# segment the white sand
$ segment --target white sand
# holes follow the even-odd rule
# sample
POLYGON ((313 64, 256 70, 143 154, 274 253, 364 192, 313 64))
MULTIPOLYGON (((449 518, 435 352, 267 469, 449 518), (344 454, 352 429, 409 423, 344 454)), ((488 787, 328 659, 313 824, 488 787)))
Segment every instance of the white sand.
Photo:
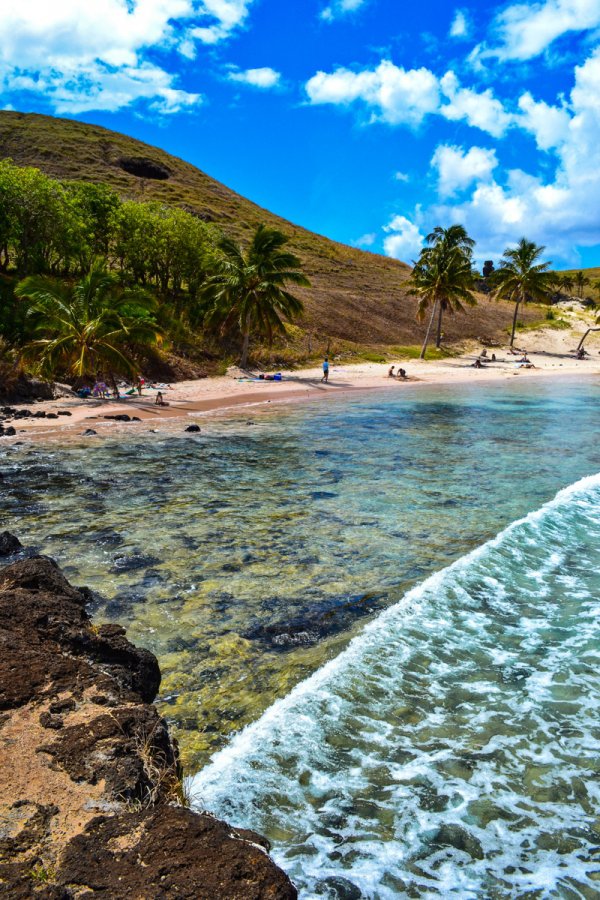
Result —
MULTIPOLYGON (((119 401, 80 400, 72 399, 35 404, 35 410, 54 411, 67 408, 72 415, 57 420, 33 419, 15 421, 17 434, 32 433, 81 432, 82 425, 96 429, 109 424, 102 416, 124 413, 141 418, 146 429, 148 424, 175 417, 189 417, 242 406, 335 397, 358 390, 385 388, 401 391, 409 385, 491 381, 555 375, 600 375, 600 333, 591 333, 586 342, 589 357, 584 360, 575 360, 575 349, 584 331, 593 322, 590 316, 579 313, 561 313, 562 317, 570 319, 572 328, 563 330, 545 329, 520 334, 515 342, 520 349, 525 349, 535 369, 519 368, 517 356, 510 355, 507 347, 488 349, 488 360, 494 352, 498 360, 486 362, 481 370, 473 368, 473 362, 483 348, 474 344, 460 356, 439 361, 393 360, 389 363, 331 364, 329 385, 321 384, 321 367, 290 372, 282 371, 284 379, 281 383, 269 381, 251 383, 237 380, 242 373, 234 369, 225 376, 176 383, 162 392, 169 407, 155 406, 156 391, 145 389, 142 398, 134 397, 119 401), (408 381, 398 381, 388 378, 387 373, 392 363, 407 370, 408 381)), ((125 425, 128 430, 137 426, 125 425)))

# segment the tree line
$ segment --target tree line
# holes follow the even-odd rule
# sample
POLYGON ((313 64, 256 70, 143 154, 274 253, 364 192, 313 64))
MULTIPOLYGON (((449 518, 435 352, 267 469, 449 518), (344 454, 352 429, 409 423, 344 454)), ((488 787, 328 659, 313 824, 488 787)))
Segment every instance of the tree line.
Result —
MULTIPOLYGON (((573 275, 550 272, 551 263, 542 261, 545 248, 524 237, 519 240, 516 246, 506 248, 496 270, 492 261, 486 261, 482 271, 485 285, 481 285, 482 277, 473 267, 473 252, 475 244, 462 225, 456 224, 447 228, 437 227, 426 237, 425 245, 414 265, 409 285, 410 292, 418 298, 417 316, 421 321, 427 317, 426 331, 420 357, 425 358, 428 344, 435 330, 435 346, 441 348, 443 315, 464 312, 465 308, 476 304, 475 289, 483 287, 496 299, 502 299, 515 303, 510 333, 510 346, 513 347, 520 308, 529 301, 548 302, 551 298, 564 292, 570 294, 575 286, 581 299, 585 286, 591 282, 581 271, 573 275)), ((600 294, 600 280, 592 284, 600 294)))
MULTIPOLYGON (((54 179, 33 168, 21 168, 7 160, 0 162, 0 336, 2 356, 6 359, 10 344, 43 373, 83 380, 105 370, 134 374, 140 352, 184 336, 189 344, 217 337, 239 342, 241 367, 247 367, 252 337, 272 343, 275 336, 285 332, 285 323, 302 316, 303 305, 292 288, 310 285, 299 258, 289 250, 285 233, 259 224, 246 248, 222 233, 220 229, 183 209, 159 203, 123 199, 107 185, 54 179)), ((436 228, 428 236, 410 277, 409 290, 417 299, 417 318, 425 323, 422 359, 434 334, 436 347, 441 347, 444 316, 462 313, 475 304, 477 289, 482 287, 482 276, 473 267, 474 242, 461 224, 436 228)), ((497 269, 486 261, 483 282, 492 295, 515 303, 510 342, 513 346, 519 310, 528 301, 548 300, 554 292, 578 290, 581 297, 588 278, 581 271, 574 276, 550 272, 550 263, 541 261, 545 248, 525 238, 505 250, 497 269)))
POLYGON ((159 203, 124 200, 107 185, 56 180, 33 168, 21 168, 7 160, 0 162, 0 337, 19 347, 23 356, 47 375, 62 374, 81 381, 107 369, 132 375, 136 368, 136 352, 157 346, 166 338, 200 338, 199 329, 214 337, 226 335, 241 342, 241 365, 247 365, 251 335, 272 342, 276 334, 285 331, 284 321, 300 315, 304 305, 286 289, 289 284, 309 285, 298 258, 287 249, 288 238, 279 230, 259 225, 245 249, 215 227, 183 209, 159 203))

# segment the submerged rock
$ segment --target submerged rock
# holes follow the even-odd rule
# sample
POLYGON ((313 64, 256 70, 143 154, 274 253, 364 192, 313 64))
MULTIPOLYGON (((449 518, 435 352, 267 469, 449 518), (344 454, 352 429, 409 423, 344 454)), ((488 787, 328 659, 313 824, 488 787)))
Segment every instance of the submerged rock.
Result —
POLYGON ((309 607, 298 616, 290 620, 257 625, 245 632, 242 636, 247 639, 261 641, 276 650, 285 651, 301 645, 308 645, 316 643, 325 637, 335 634, 347 629, 356 620, 384 609, 387 604, 387 597, 383 594, 368 593, 363 595, 337 597, 329 599, 309 607))
POLYGON ((114 574, 122 573, 151 567, 159 563, 159 559, 153 556, 139 553, 115 556, 113 565, 109 571, 114 574))
POLYGON ((5 557, 16 553, 23 549, 23 546, 17 537, 8 531, 3 531, 0 535, 0 557, 5 557))
POLYGON ((192 812, 181 805, 181 775, 177 747, 153 703, 160 684, 160 670, 152 653, 133 647, 119 625, 94 626, 86 610, 87 590, 74 589, 51 558, 36 557, 6 566, 0 573, 0 766, 3 775, 0 790, 0 893, 15 898, 41 896, 54 900, 88 896, 153 900, 171 897, 219 900, 294 900, 298 894, 287 877, 267 856, 264 839, 250 832, 239 831, 209 815, 192 812))

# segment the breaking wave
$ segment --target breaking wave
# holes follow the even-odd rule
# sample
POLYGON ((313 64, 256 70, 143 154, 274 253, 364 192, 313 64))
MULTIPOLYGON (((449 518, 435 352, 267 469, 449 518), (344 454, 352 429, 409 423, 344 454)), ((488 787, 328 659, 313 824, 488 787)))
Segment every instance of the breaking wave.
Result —
POLYGON ((296 883, 303 898, 395 898, 399 896, 480 898, 597 896, 600 868, 593 861, 600 832, 598 734, 600 639, 600 474, 577 481, 535 512, 511 524, 494 538, 420 584, 368 625, 343 652, 270 707, 262 717, 236 736, 195 778, 191 789, 199 804, 239 825, 257 829, 272 839, 274 857, 296 883))

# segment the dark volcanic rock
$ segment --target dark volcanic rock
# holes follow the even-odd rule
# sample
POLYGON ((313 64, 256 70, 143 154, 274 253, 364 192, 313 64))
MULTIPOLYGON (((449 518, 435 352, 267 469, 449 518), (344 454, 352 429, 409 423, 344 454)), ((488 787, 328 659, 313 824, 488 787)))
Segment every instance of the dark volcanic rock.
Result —
POLYGON ((197 433, 201 431, 200 427, 196 424, 189 424, 185 429, 186 432, 197 433))
POLYGON ((16 553, 23 549, 22 545, 18 538, 7 531, 0 533, 0 557, 5 557, 16 553))
POLYGON ((230 900, 283 900, 296 896, 287 877, 275 869, 265 852, 256 845, 258 838, 247 832, 241 841, 238 832, 208 815, 199 815, 182 808, 164 807, 149 814, 131 813, 127 816, 95 819, 66 847, 63 875, 68 884, 79 889, 93 887, 94 896, 113 900, 115 884, 127 885, 129 896, 155 900, 177 897, 192 900, 219 898, 230 900), (126 849, 116 853, 113 847, 126 844, 126 849))
POLYGON ((126 572, 147 568, 155 565, 161 561, 154 556, 137 553, 115 556, 113 565, 110 570, 114 574, 126 572))
POLYGON ((372 614, 385 608, 387 604, 385 594, 368 593, 361 595, 329 599, 306 609, 300 616, 281 622, 273 622, 267 625, 256 625, 242 635, 247 639, 261 641, 276 650, 285 651, 301 645, 312 645, 324 637, 339 633, 346 629, 356 620, 372 614))
POLYGON ((89 687, 101 684, 104 692, 116 698, 126 693, 146 702, 153 701, 160 685, 160 673, 156 659, 149 651, 136 648, 126 639, 124 629, 117 625, 107 625, 92 629, 85 607, 86 595, 71 586, 51 559, 35 557, 6 567, 0 574, 0 710, 17 707, 37 696, 52 696, 65 689, 77 695, 89 687))
POLYGON ((268 842, 251 832, 238 831, 209 815, 194 813, 178 804, 181 775, 177 747, 152 701, 160 686, 160 672, 154 655, 131 645, 120 625, 93 626, 85 607, 91 592, 71 586, 52 559, 35 556, 0 569, 0 798, 0 893, 7 897, 64 900, 95 896, 109 900, 167 900, 171 897, 213 900, 294 900, 298 895, 287 877, 267 856, 268 842))

